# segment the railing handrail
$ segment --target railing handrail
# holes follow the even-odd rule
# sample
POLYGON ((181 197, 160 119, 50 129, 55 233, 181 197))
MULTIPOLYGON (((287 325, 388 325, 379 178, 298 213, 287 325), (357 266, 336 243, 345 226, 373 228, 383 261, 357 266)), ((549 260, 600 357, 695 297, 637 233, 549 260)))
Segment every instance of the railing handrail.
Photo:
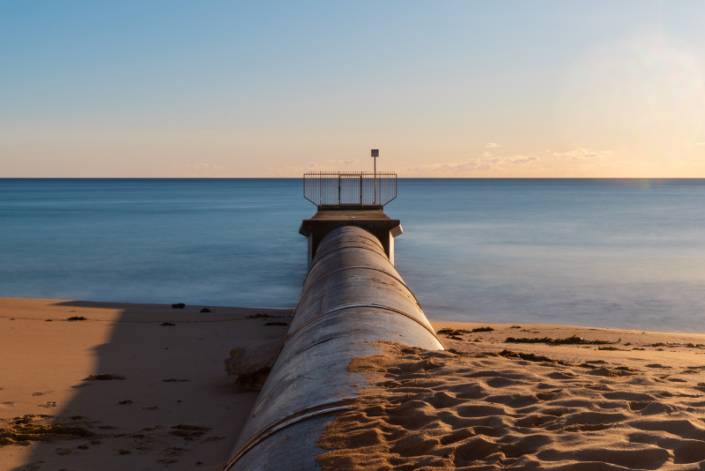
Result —
POLYGON ((382 207, 396 198, 397 194, 397 176, 395 172, 387 171, 380 171, 376 172, 364 171, 353 172, 349 171, 310 171, 305 173, 303 177, 304 197, 311 202, 319 207, 382 207))

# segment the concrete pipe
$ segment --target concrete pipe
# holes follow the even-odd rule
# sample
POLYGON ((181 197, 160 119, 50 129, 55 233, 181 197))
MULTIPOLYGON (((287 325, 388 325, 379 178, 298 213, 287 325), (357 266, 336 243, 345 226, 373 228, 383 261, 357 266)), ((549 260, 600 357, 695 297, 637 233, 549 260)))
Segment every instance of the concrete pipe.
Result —
POLYGON ((366 230, 354 226, 343 226, 329 232, 320 243, 303 286, 302 296, 294 312, 289 332, 291 336, 279 355, 268 377, 225 469, 238 471, 291 470, 319 470, 315 457, 326 452, 315 445, 328 424, 334 419, 334 412, 354 408, 354 398, 367 381, 361 375, 348 373, 347 366, 353 357, 368 356, 376 352, 369 342, 387 340, 432 350, 442 350, 443 346, 430 325, 413 294, 405 284, 388 258, 380 241, 366 230))

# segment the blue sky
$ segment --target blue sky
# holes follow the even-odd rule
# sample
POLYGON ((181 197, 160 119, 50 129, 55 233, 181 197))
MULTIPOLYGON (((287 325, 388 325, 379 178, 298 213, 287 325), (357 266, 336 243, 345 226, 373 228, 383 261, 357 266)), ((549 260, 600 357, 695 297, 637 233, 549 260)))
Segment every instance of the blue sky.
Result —
POLYGON ((535 177, 658 177, 705 176, 705 83, 705 3, 698 1, 556 1, 428 2, 406 1, 366 2, 192 2, 174 1, 71 2, 0 2, 0 177, 149 177, 206 176, 239 177, 296 176, 307 170, 358 170, 370 168, 369 148, 381 148, 380 168, 397 170, 402 176, 535 177))

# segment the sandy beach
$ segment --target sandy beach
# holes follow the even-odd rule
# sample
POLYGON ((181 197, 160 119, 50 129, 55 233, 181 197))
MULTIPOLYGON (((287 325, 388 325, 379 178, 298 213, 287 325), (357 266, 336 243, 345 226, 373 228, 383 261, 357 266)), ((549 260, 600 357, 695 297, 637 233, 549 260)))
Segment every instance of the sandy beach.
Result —
MULTIPOLYGON (((547 325, 476 324, 440 321, 432 323, 449 351, 431 352, 390 344, 378 344, 379 354, 356 360, 348 370, 364 374, 369 383, 358 400, 358 410, 338 415, 318 444, 329 451, 318 459, 322 469, 559 469, 564 470, 705 469, 705 335, 664 333, 547 325), (508 343, 507 338, 538 339, 532 343, 508 343)), ((256 344, 286 334, 288 326, 264 324, 287 321, 290 311, 199 306, 174 309, 170 306, 48 300, 0 299, 0 468, 4 470, 74 470, 222 469, 258 393, 237 391, 235 377, 226 375, 223 362, 232 348, 256 344)))
POLYGON ((238 392, 235 386, 235 377, 226 375, 223 362, 231 348, 257 343, 283 335, 289 327, 263 324, 284 319, 269 319, 261 316, 289 316, 291 311, 194 306, 176 309, 163 305, 143 305, 0 298, 0 470, 151 470, 160 468, 178 470, 219 470, 231 451, 256 397, 257 392, 238 392), (113 380, 86 380, 92 375, 115 375, 113 380), (30 427, 33 437, 18 437, 16 433, 30 427), (86 320, 67 321, 73 317, 82 317, 86 320), (205 307, 212 312, 199 312, 205 307))
POLYGON ((317 458, 323 470, 385 470, 438 469, 469 470, 527 469, 586 471, 644 469, 705 470, 705 336, 544 325, 509 325, 435 322, 433 327, 470 330, 450 333, 443 338, 447 352, 429 352, 392 343, 379 343, 380 354, 354 360, 348 370, 366 375, 370 384, 358 399, 358 409, 339 415, 320 439, 319 446, 334 450, 317 458), (507 343, 508 338, 534 340, 538 343, 507 343))

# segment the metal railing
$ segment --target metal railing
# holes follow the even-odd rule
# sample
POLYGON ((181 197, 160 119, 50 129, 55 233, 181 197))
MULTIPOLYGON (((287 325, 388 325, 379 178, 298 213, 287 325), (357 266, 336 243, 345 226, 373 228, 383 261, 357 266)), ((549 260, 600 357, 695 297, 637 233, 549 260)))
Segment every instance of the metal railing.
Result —
POLYGON ((375 206, 382 207, 397 198, 397 174, 392 172, 308 172, 303 176, 304 197, 311 202, 319 207, 341 207, 345 206, 362 207, 368 207, 375 206))

